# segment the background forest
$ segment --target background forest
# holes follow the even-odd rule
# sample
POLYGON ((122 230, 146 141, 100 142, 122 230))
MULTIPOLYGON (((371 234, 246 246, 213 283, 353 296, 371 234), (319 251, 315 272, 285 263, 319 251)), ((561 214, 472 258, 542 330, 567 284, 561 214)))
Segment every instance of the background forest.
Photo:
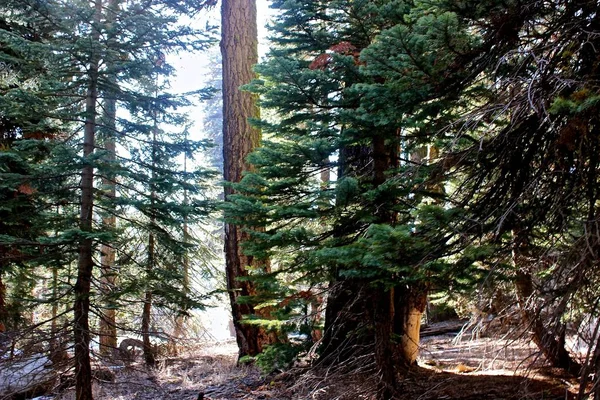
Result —
POLYGON ((598 123, 600 95, 600 18, 596 1, 471 0, 274 0, 269 53, 258 63, 255 1, 222 0, 221 61, 209 50, 218 44, 219 27, 191 25, 217 3, 209 0, 0 0, 0 362, 17 371, 38 363, 72 377, 78 400, 92 399, 92 383, 99 366, 139 346, 148 369, 168 354, 175 354, 193 329, 192 310, 201 309, 219 292, 228 293, 241 363, 254 362, 267 372, 288 368, 299 358, 310 358, 312 369, 345 374, 357 370, 377 378, 371 394, 379 400, 399 398, 402 381, 418 362, 421 325, 447 315, 469 319, 469 324, 498 322, 531 339, 547 363, 578 379, 578 399, 600 399, 599 259, 600 243, 600 133, 598 123), (171 92, 169 56, 186 51, 205 52, 213 61, 209 87, 183 94, 171 92), (182 110, 193 104, 205 110, 205 135, 222 144, 222 154, 199 136, 182 110), (225 242, 225 280, 213 267, 225 242), (194 158, 210 159, 217 168, 199 167, 194 158))

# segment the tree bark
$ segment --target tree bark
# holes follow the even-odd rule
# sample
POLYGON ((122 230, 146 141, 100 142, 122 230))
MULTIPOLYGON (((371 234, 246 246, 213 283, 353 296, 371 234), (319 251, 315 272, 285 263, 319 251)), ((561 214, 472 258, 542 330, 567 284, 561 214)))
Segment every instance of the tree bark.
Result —
POLYGON ((369 304, 371 300, 366 292, 367 283, 354 279, 340 279, 330 282, 325 313, 325 323, 319 361, 322 365, 335 365, 343 362, 356 355, 374 341, 372 335, 367 334, 369 329, 365 329, 369 319, 369 304))
POLYGON ((52 300, 53 298, 51 313, 51 327, 50 346, 49 350, 50 354, 50 359, 55 367, 60 367, 65 360, 68 360, 68 354, 64 346, 63 333, 60 329, 58 323, 58 311, 59 307, 58 296, 58 269, 55 265, 52 269, 52 300))
MULTIPOLYGON (((98 82, 99 55, 93 47, 88 72, 89 82, 86 95, 85 110, 84 141, 83 145, 84 165, 81 175, 81 198, 80 219, 79 223, 82 234, 79 245, 78 270, 77 279, 74 290, 75 297, 74 308, 74 335, 76 400, 92 400, 92 378, 89 347, 90 341, 89 315, 90 303, 90 291, 93 268, 93 240, 90 236, 93 230, 93 188, 94 169, 90 159, 94 151, 96 126, 97 86, 98 82)), ((102 11, 102 0, 96 0, 93 20, 95 24, 99 24, 102 11)), ((99 33, 97 29, 92 29, 92 47, 99 42, 99 33)))
MULTIPOLYGON (((107 163, 112 164, 116 161, 116 145, 115 141, 116 129, 116 99, 114 93, 105 92, 103 127, 104 147, 107 153, 106 159, 107 163)), ((117 347, 116 309, 110 304, 106 304, 100 319, 99 332, 100 353, 105 354, 112 354, 117 347)), ((115 288, 117 277, 115 266, 115 247, 108 243, 101 246, 101 263, 100 291, 105 295, 109 295, 115 288)), ((115 39, 112 30, 112 24, 118 12, 120 0, 109 0, 106 13, 106 22, 109 33, 109 46, 115 39)), ((107 173, 102 180, 105 196, 112 201, 116 196, 116 178, 113 173, 107 173)), ((116 216, 111 206, 110 214, 103 218, 103 225, 108 230, 114 230, 116 226, 116 216)), ((105 59, 105 64, 110 65, 110 61, 105 59)))
MULTIPOLYGON (((154 367, 155 363, 154 349, 152 347, 150 339, 151 312, 152 308, 152 300, 153 294, 151 289, 147 287, 145 294, 141 322, 141 328, 143 347, 144 360, 148 367, 154 367)), ((148 244, 148 260, 147 273, 149 274, 152 272, 154 261, 155 243, 154 234, 150 232, 148 244)))
MULTIPOLYGON (((222 33, 221 48, 223 63, 223 137, 224 177, 225 181, 235 183, 241 180, 243 172, 252 169, 245 159, 260 143, 260 131, 250 125, 248 118, 257 118, 259 114, 255 96, 247 92, 242 92, 239 87, 250 82, 256 77, 251 67, 258 62, 257 39, 256 6, 255 0, 222 0, 222 33)), ((241 304, 236 300, 241 296, 251 296, 256 294, 256 286, 248 280, 240 281, 239 278, 248 276, 247 267, 260 268, 268 271, 268 262, 244 254, 241 247, 250 237, 240 226, 225 223, 225 246, 227 285, 240 357, 247 355, 253 356, 261 352, 264 346, 275 341, 274 336, 266 332, 263 328, 243 323, 244 318, 256 313, 251 304, 241 304)), ((225 199, 234 192, 231 187, 225 187, 225 199)))
POLYGON ((144 301, 141 322, 141 331, 142 335, 144 359, 147 366, 151 368, 155 366, 155 355, 150 340, 150 331, 152 304, 153 293, 151 287, 151 276, 155 267, 156 258, 155 237, 153 230, 155 229, 156 221, 155 215, 156 211, 155 205, 156 205, 155 173, 157 161, 157 138, 158 128, 156 110, 153 119, 154 117, 154 123, 152 141, 152 158, 151 163, 152 167, 150 183, 150 200, 151 204, 150 211, 150 230, 148 240, 148 253, 146 269, 147 285, 144 301))
MULTIPOLYGON (((100 320, 99 335, 100 352, 104 354, 111 354, 117 347, 116 311, 110 304, 106 304, 100 320)), ((105 295, 109 295, 115 288, 117 277, 115 269, 115 249, 110 243, 101 245, 101 265, 100 290, 105 295)), ((116 159, 116 147, 114 137, 115 132, 116 104, 114 97, 108 97, 104 103, 105 114, 104 129, 105 127, 104 146, 107 153, 106 161, 110 163, 114 163, 116 159)), ((116 194, 115 176, 108 176, 102 179, 104 190, 104 194, 111 200, 115 198, 116 194)), ((103 226, 110 230, 116 229, 116 215, 111 213, 103 219, 103 226)))
POLYGON ((396 384, 395 353, 392 344, 393 319, 394 311, 393 296, 394 290, 381 287, 375 287, 373 291, 373 312, 372 316, 375 336, 375 358, 380 379, 377 395, 377 400, 385 400, 392 399, 396 388, 396 384))
POLYGON ((420 286, 414 284, 410 287, 404 286, 396 286, 394 293, 394 311, 393 315, 394 327, 393 331, 395 336, 400 338, 397 350, 397 364, 401 367, 409 367, 415 364, 418 355, 420 339, 420 329, 422 317, 425 311, 427 302, 427 291, 424 284, 420 286))
MULTIPOLYGON (((375 358, 380 377, 379 386, 377 396, 378 400, 386 400, 392 398, 396 388, 396 372, 395 368, 397 352, 392 343, 392 335, 394 324, 394 287, 387 288, 380 284, 372 288, 373 294, 373 312, 372 317, 375 335, 375 358)), ((373 168, 373 186, 378 187, 386 182, 386 174, 396 163, 396 151, 391 149, 395 146, 386 146, 385 138, 381 135, 377 135, 372 138, 373 168)), ((396 221, 396 216, 387 203, 389 199, 377 199, 376 216, 379 223, 394 225, 396 221)), ((393 277, 383 276, 385 280, 393 277)), ((400 343, 403 348, 404 343, 400 343)))

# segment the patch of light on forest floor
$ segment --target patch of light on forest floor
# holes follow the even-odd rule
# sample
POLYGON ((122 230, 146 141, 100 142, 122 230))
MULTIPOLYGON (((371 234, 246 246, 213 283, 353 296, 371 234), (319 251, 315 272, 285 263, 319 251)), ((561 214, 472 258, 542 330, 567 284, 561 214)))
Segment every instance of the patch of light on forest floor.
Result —
POLYGON ((222 355, 229 356, 234 355, 238 353, 238 348, 235 339, 228 339, 230 340, 220 341, 210 344, 201 347, 199 351, 199 356, 213 356, 222 355))

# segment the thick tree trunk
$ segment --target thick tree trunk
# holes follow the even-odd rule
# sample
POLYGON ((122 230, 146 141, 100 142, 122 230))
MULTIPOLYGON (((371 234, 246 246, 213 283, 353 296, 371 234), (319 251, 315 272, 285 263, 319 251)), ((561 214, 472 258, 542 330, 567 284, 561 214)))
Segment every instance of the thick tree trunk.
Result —
POLYGON ((544 325, 543 318, 540 314, 540 309, 536 305, 534 301, 535 295, 534 285, 532 275, 529 269, 532 261, 531 246, 527 234, 518 228, 513 231, 513 262, 517 270, 515 282, 515 286, 517 298, 523 321, 530 331, 532 339, 549 362, 555 367, 562 368, 575 375, 579 375, 581 371, 581 365, 575 360, 571 356, 565 348, 565 342, 564 333, 559 334, 558 340, 556 335, 544 325))
POLYGON ((394 293, 394 327, 393 332, 396 337, 400 338, 397 350, 397 364, 401 367, 409 367, 415 364, 418 355, 420 339, 420 329, 422 317, 425 311, 427 302, 427 289, 423 286, 413 285, 410 287, 396 286, 394 293))
MULTIPOLYGON (((375 335, 375 358, 380 377, 379 388, 377 396, 378 400, 386 400, 392 398, 396 388, 396 362, 397 352, 392 343, 395 309, 394 298, 395 288, 378 287, 372 287, 373 293, 373 312, 372 317, 375 335)), ((396 152, 393 146, 386 146, 385 138, 380 134, 373 138, 372 146, 373 160, 373 186, 378 187, 385 183, 387 173, 396 163, 396 152)), ((391 210, 389 199, 376 199, 377 207, 376 215, 379 223, 394 225, 396 221, 396 216, 391 210)), ((384 279, 391 280, 392 276, 383 276, 384 279)), ((405 347, 402 342, 400 348, 405 347)))
POLYGON ((534 295, 534 289, 532 277, 530 272, 518 271, 515 282, 515 286, 520 310, 523 321, 530 331, 533 341, 551 364, 555 367, 562 368, 576 376, 580 375, 581 366, 578 362, 574 360, 565 348, 564 335, 560 334, 558 340, 555 334, 545 327, 542 318, 539 314, 539 310, 530 303, 534 295))
MULTIPOLYGON (((76 400, 89 400, 93 399, 92 388, 92 377, 90 361, 90 330, 89 325, 90 291, 93 268, 93 240, 87 237, 80 240, 77 279, 74 290, 75 297, 74 308, 74 335, 76 400)), ((94 169, 90 159, 95 147, 96 117, 97 91, 99 56, 93 52, 88 72, 90 81, 87 89, 85 108, 86 114, 83 149, 85 163, 81 175, 81 191, 80 228, 83 233, 89 235, 93 229, 93 188, 94 169)), ((94 22, 99 23, 102 10, 102 0, 96 0, 95 7, 94 22)), ((93 33, 92 44, 96 44, 98 40, 98 33, 93 33)))
POLYGON ((363 351, 373 342, 373 336, 366 333, 369 329, 365 329, 369 323, 369 310, 372 299, 368 297, 367 284, 355 279, 339 279, 330 283, 325 314, 325 323, 322 342, 320 349, 320 358, 319 362, 323 365, 333 365, 341 363, 353 356, 359 355, 363 351))
POLYGON ((373 298, 372 302, 373 308, 373 312, 372 316, 375 336, 375 358, 380 378, 377 396, 377 400, 388 400, 392 398, 396 388, 396 366, 395 353, 392 342, 394 306, 393 302, 394 290, 381 287, 376 287, 372 289, 373 298))
MULTIPOLYGON (((413 291, 406 287, 387 287, 366 281, 341 279, 331 283, 326 311, 325 328, 321 350, 321 362, 327 365, 343 362, 367 349, 373 349, 379 377, 378 399, 387 400, 393 398, 396 386, 396 368, 398 363, 404 366, 414 364, 418 351, 420 320, 425 304, 425 297, 421 295, 407 296, 413 291), (401 338, 401 343, 394 344, 394 336, 401 338)), ((341 167, 340 176, 351 175, 358 171, 362 174, 371 167, 374 187, 385 183, 387 171, 396 166, 397 152, 394 145, 388 145, 382 137, 374 137, 372 148, 356 147, 342 150, 340 160, 341 167)), ((394 225, 397 216, 392 212, 387 198, 375 199, 377 222, 394 225)), ((394 281, 394 276, 382 276, 385 280, 394 281)), ((341 226, 340 231, 345 231, 341 226)))
MULTIPOLYGON (((233 323, 236 333, 236 339, 239 349, 239 358, 246 355, 253 356, 261 353, 265 345, 271 344, 277 341, 277 336, 273 333, 269 333, 265 329, 255 325, 245 324, 243 321, 246 316, 257 315, 260 317, 269 318, 268 310, 262 309, 260 313, 255 310, 251 304, 244 303, 240 303, 236 300, 241 296, 251 296, 256 295, 256 289, 251 281, 244 280, 240 281, 239 278, 248 276, 245 266, 252 266, 254 267, 262 265, 251 257, 243 255, 240 246, 231 246, 236 240, 240 243, 249 239, 247 233, 241 232, 240 228, 227 224, 225 241, 226 249, 226 254, 234 255, 238 255, 237 259, 230 259, 227 263, 227 285, 232 309, 233 323)), ((264 269, 268 269, 265 265, 264 269)))
MULTIPOLYGON (((239 182, 244 171, 248 171, 250 167, 245 158, 260 144, 260 132, 249 124, 248 118, 256 118, 259 114, 255 96, 249 93, 240 91, 240 86, 247 84, 256 77, 251 67, 258 62, 257 41, 256 5, 254 0, 222 0, 222 36, 221 47, 223 63, 223 137, 224 179, 228 182, 239 182)), ((252 282, 239 280, 239 278, 248 276, 247 266, 268 269, 268 263, 243 254, 241 245, 249 239, 242 227, 225 224, 225 244, 227 287, 229 292, 233 319, 240 356, 260 354, 264 345, 274 342, 275 337, 261 328, 243 323, 244 317, 252 315, 255 311, 250 304, 238 304, 237 297, 254 295, 256 290, 252 282)), ((227 186, 224 193, 226 198, 234 192, 227 186)))

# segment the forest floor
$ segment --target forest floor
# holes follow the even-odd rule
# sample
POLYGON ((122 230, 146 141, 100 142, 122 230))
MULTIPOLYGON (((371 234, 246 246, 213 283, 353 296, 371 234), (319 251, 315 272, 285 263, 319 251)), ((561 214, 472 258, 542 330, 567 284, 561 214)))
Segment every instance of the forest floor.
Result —
MULTIPOLYGON (((297 369, 289 373, 263 377, 255 367, 236 367, 237 346, 232 342, 207 344, 188 351, 180 356, 165 359, 155 371, 149 372, 143 368, 141 358, 118 370, 113 382, 94 382, 95 400, 231 400, 235 399, 256 400, 262 399, 283 400, 339 400, 372 399, 375 385, 371 374, 356 373, 349 375, 323 370, 297 369)), ((442 400, 449 399, 476 400, 575 399, 578 387, 577 382, 559 370, 547 367, 537 355, 537 349, 528 340, 497 337, 479 337, 469 334, 458 338, 456 332, 424 337, 418 366, 407 373, 400 381, 398 400, 442 400)), ((58 396, 37 398, 39 400, 68 400, 75 397, 70 390, 58 396)))

